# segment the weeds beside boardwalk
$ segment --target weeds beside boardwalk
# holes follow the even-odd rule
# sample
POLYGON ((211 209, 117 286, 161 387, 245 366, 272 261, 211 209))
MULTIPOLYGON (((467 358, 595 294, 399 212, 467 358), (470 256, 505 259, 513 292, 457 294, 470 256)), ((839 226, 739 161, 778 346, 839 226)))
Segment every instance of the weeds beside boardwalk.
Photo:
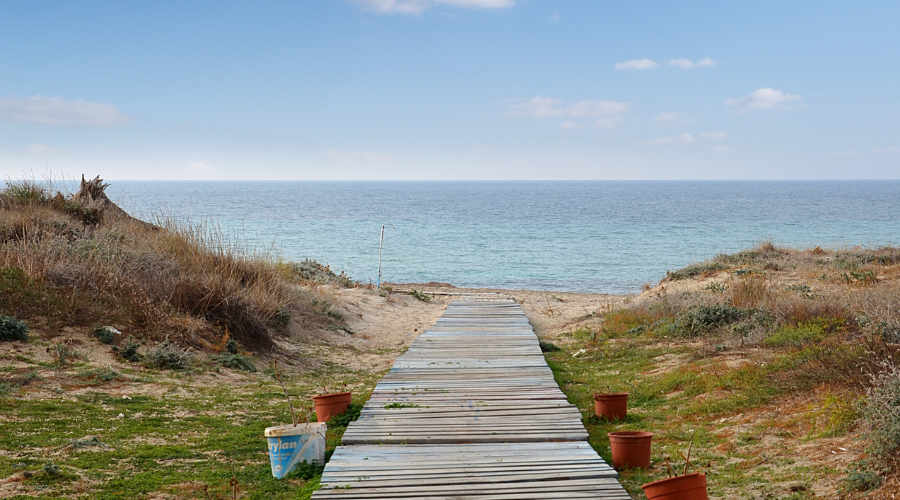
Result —
POLYGON ((619 423, 600 422, 596 417, 586 418, 592 444, 609 460, 607 432, 614 430, 648 430, 655 432, 653 468, 622 473, 623 482, 633 495, 640 496, 639 484, 666 477, 664 459, 683 463, 676 451, 685 451, 692 435, 696 434, 693 464, 709 474, 711 496, 733 498, 807 498, 852 493, 877 486, 884 478, 896 474, 900 416, 900 382, 890 358, 900 350, 900 286, 900 249, 792 252, 767 245, 674 272, 660 286, 635 298, 621 308, 579 318, 556 343, 563 349, 545 353, 564 392, 582 409, 592 408, 592 394, 608 387, 630 393, 628 419, 619 423), (880 373, 866 396, 872 373, 880 373))
MULTIPOLYGON (((245 251, 211 227, 162 218, 153 225, 129 217, 106 198, 101 180, 84 181, 78 194, 57 193, 51 185, 31 182, 11 183, 0 197, 0 498, 208 498, 231 498, 233 469, 243 499, 307 499, 316 484, 314 469, 280 482, 272 479, 263 429, 291 422, 287 406, 269 367, 273 358, 285 369, 285 383, 297 406, 310 410, 310 396, 345 382, 360 404, 384 371, 352 369, 333 361, 341 343, 353 338, 346 307, 335 300, 335 292, 353 283, 312 261, 288 263, 245 251)), ((333 450, 345 427, 334 423, 328 430, 328 447, 333 450)), ((393 355, 401 348, 378 346, 376 351, 393 355)), ((374 355, 368 351, 353 349, 361 357, 374 355)))

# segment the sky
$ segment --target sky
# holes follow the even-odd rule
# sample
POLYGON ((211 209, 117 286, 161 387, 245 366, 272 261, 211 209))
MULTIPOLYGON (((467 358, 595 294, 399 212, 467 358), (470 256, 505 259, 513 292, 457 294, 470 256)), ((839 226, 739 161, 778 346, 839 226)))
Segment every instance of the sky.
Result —
POLYGON ((737 2, 474 0, 157 1, 153 2, 6 0, 0 3, 0 174, 7 178, 95 175, 114 180, 551 180, 754 179, 900 179, 900 2, 765 1, 737 2))

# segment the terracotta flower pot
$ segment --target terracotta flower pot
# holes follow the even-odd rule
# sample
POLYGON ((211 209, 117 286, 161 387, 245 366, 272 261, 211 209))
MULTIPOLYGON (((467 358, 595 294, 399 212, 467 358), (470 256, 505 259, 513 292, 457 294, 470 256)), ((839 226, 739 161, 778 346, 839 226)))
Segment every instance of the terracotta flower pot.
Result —
POLYGON ((701 473, 687 474, 645 484, 641 487, 649 500, 708 500, 707 486, 706 481, 705 474, 701 473))
POLYGON ((648 468, 650 464, 651 444, 653 433, 642 431, 619 431, 608 433, 612 456, 613 467, 618 470, 628 468, 648 468))
POLYGON ((625 418, 627 411, 627 403, 628 393, 594 393, 595 411, 596 416, 605 418, 610 421, 619 420, 625 418))
POLYGON ((342 392, 333 394, 313 396, 312 398, 314 402, 317 419, 318 422, 327 422, 333 416, 344 413, 348 408, 351 401, 351 392, 342 392))

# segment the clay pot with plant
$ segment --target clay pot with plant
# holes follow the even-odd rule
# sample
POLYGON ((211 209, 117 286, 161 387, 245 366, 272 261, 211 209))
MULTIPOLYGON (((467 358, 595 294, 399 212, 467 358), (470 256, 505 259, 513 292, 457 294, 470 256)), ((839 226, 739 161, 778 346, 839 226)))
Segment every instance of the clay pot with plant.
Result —
POLYGON ((326 422, 333 416, 345 413, 350 404, 352 393, 343 391, 346 384, 342 383, 338 393, 328 393, 327 387, 323 387, 323 394, 312 397, 315 407, 318 422, 326 422))
POLYGON ((692 435, 687 454, 678 451, 685 463, 680 475, 677 470, 673 468, 667 456, 666 463, 668 478, 642 485, 642 489, 649 500, 708 500, 708 494, 705 474, 697 472, 688 474, 689 468, 693 468, 690 459, 694 436, 692 435))
POLYGON ((624 419, 627 413, 627 404, 628 392, 612 392, 610 386, 606 386, 607 392, 598 392, 593 395, 594 403, 594 411, 597 417, 604 418, 610 421, 614 421, 624 419))

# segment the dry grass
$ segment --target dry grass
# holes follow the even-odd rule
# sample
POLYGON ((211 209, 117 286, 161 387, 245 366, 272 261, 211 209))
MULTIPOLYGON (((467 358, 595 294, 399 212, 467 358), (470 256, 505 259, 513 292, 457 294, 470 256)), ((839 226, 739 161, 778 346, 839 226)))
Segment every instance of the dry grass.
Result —
POLYGON ((250 253, 211 224, 176 221, 173 217, 160 216, 153 225, 130 217, 106 197, 101 179, 85 182, 83 178, 80 191, 72 195, 52 191, 52 186, 28 181, 8 184, 0 198, 0 312, 49 328, 68 325, 123 324, 156 341, 166 337, 180 345, 217 350, 229 336, 252 350, 266 350, 272 347, 272 335, 285 326, 292 315, 333 321, 315 310, 312 298, 304 298, 291 284, 290 277, 272 255, 250 253))
MULTIPOLYGON (((603 335, 614 338, 628 332, 648 337, 668 340, 686 338, 701 345, 698 356, 720 356, 724 352, 738 352, 749 367, 765 367, 759 373, 758 382, 769 394, 753 403, 760 404, 772 397, 784 397, 828 385, 860 401, 855 410, 869 428, 867 435, 878 436, 880 431, 867 415, 873 401, 871 383, 886 373, 897 374, 895 362, 900 347, 900 248, 822 250, 818 247, 810 250, 784 249, 765 243, 747 251, 726 255, 670 273, 657 287, 642 294, 628 308, 606 316, 602 329, 603 335)), ((882 460, 880 469, 871 469, 873 474, 890 477, 893 473, 884 467, 882 460)), ((870 459, 856 464, 862 467, 875 462, 870 459)), ((900 414, 894 400, 893 415, 900 414)))

